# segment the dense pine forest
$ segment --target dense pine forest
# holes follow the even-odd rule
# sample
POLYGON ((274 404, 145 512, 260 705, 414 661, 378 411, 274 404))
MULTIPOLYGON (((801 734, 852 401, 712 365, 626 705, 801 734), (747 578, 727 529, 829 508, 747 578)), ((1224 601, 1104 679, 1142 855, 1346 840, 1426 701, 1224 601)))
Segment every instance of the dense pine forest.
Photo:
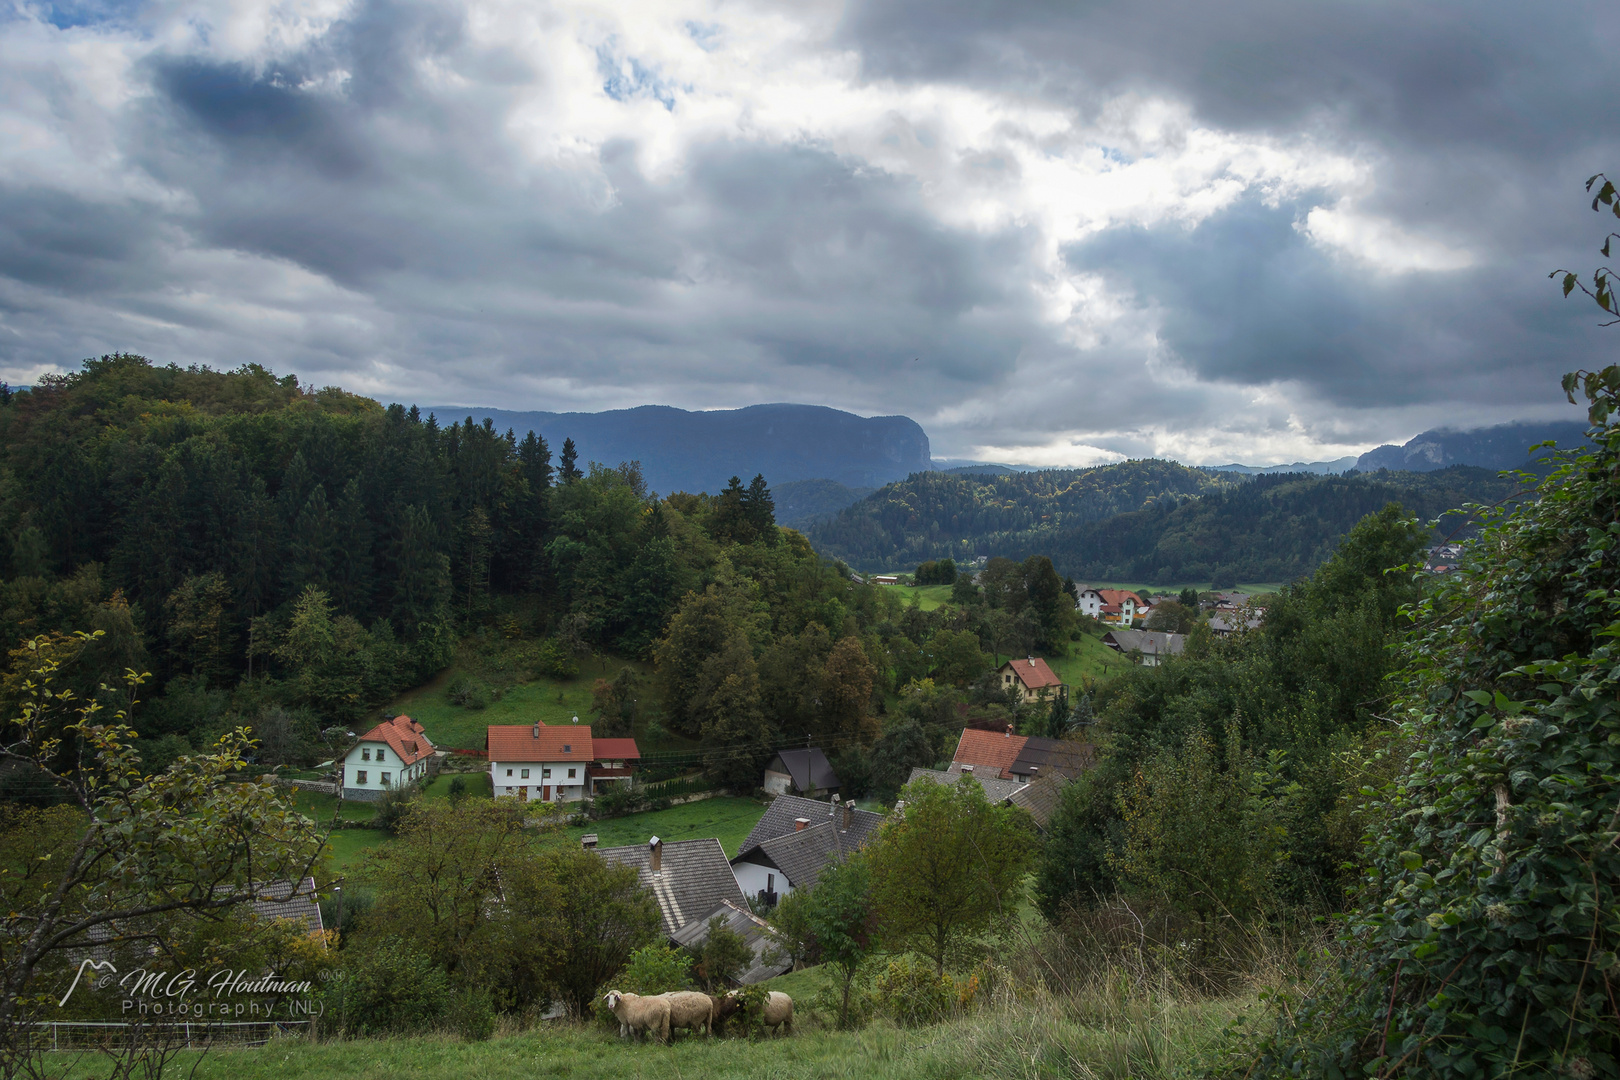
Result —
MULTIPOLYGON (((862 569, 889 569, 944 557, 1049 555, 1061 574, 1078 579, 1132 580, 1161 584, 1210 580, 1288 581, 1307 575, 1330 555, 1339 540, 1358 519, 1394 501, 1427 522, 1470 502, 1493 503, 1517 490, 1516 483, 1482 469, 1458 466, 1431 473, 1381 473, 1340 477, 1293 474, 1245 476, 1209 472, 1159 460, 1141 460, 1088 469, 1006 474, 918 474, 886 487, 807 532, 817 547, 862 569)), ((1465 522, 1460 516, 1443 522, 1437 535, 1444 536, 1465 522)))

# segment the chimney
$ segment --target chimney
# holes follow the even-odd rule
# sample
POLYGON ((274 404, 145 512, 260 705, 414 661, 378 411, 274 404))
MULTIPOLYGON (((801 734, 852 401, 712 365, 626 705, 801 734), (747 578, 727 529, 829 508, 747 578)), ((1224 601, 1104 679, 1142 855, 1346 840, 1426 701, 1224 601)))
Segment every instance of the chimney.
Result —
POLYGON ((581 837, 581 845, 583 850, 593 850, 597 847, 598 841, 598 834, 586 834, 581 837))
POLYGON ((795 819, 795 826, 794 831, 797 832, 801 831, 809 825, 809 819, 800 817, 795 819))
POLYGON ((656 835, 649 840, 650 862, 650 872, 655 876, 661 874, 661 858, 663 843, 656 835))
POLYGON ((971 774, 974 770, 974 765, 970 764, 962 764, 960 771, 971 774))
POLYGON ((839 804, 838 795, 835 791, 830 797, 829 812, 829 817, 833 817, 836 813, 839 804))
POLYGON ((1012 724, 1008 724, 1006 730, 1004 737, 1009 738, 1012 734, 1014 729, 1012 724))
POLYGON ((847 830, 852 827, 855 805, 855 801, 852 799, 846 801, 843 808, 843 829, 847 830))

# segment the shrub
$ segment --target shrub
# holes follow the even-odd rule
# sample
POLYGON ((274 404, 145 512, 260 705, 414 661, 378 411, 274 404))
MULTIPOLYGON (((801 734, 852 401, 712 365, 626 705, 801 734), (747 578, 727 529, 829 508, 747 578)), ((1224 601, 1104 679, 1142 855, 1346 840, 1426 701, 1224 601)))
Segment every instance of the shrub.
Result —
POLYGON ((364 952, 347 951, 336 991, 338 1022, 345 1031, 360 1035, 413 1032, 439 1023, 452 999, 446 973, 425 954, 416 951, 406 939, 392 939, 364 952))
POLYGON ((931 964, 908 954, 890 962, 886 970, 879 974, 874 981, 873 990, 877 1007, 899 1026, 909 1027, 938 1022, 953 1014, 958 1008, 971 1001, 978 982, 971 979, 972 985, 960 984, 948 973, 938 974, 931 964))
POLYGON ((468 786, 465 779, 460 776, 456 776, 451 781, 448 787, 448 797, 452 803, 458 803, 468 795, 468 786))
POLYGON ((382 829, 392 835, 397 835, 400 825, 413 807, 417 793, 414 788, 402 787, 386 790, 378 802, 373 821, 376 827, 382 829))
POLYGON ((555 639, 548 639, 537 649, 536 671, 542 676, 558 680, 571 680, 579 675, 579 665, 567 648, 555 639))
POLYGON ((616 783, 606 787, 593 799, 590 813, 593 818, 601 819, 610 818, 636 813, 646 809, 648 801, 645 789, 628 783, 616 783))
POLYGON ((487 1040, 494 1032, 496 1020, 494 1004, 490 991, 486 988, 464 989, 452 996, 445 1013, 446 1026, 465 1041, 474 1042, 487 1040))
POLYGON ((698 956, 698 971, 705 988, 710 992, 718 992, 746 972, 753 962, 753 953, 744 938, 727 925, 724 916, 718 915, 709 920, 707 938, 698 956))
POLYGON ((692 988, 691 970, 692 957, 684 951, 662 942, 654 942, 635 951, 612 989, 645 995, 692 988))
POLYGON ((482 682, 462 675, 451 682, 447 690, 447 695, 451 703, 475 711, 485 709, 490 701, 490 689, 482 682))

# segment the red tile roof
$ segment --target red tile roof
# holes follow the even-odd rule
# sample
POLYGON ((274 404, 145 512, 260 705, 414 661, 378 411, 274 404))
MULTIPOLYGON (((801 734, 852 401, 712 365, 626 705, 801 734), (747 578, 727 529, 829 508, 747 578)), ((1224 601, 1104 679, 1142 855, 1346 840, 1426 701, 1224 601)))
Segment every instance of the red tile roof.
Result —
POLYGON ((379 724, 360 737, 360 741, 385 742, 392 748, 406 766, 433 756, 435 750, 420 724, 405 715, 401 715, 379 724))
POLYGON ((641 755, 634 738, 593 738, 593 755, 596 760, 639 760, 641 755))
POLYGON ((953 760, 958 763, 994 769, 997 777, 1011 780, 1009 768, 1018 758, 1027 741, 1027 737, 1003 732, 991 732, 968 728, 963 731, 953 760))
POLYGON ((1023 660, 1013 660, 1002 667, 1011 667, 1025 687, 1032 690, 1063 685, 1061 678, 1052 671, 1044 659, 1038 658, 1030 658, 1023 660))
POLYGON ((588 762, 594 758, 593 741, 589 725, 547 726, 543 725, 492 725, 488 727, 486 746, 491 762, 588 762))
POLYGON ((1105 603, 1123 605, 1127 598, 1135 601, 1137 606, 1142 607, 1144 603, 1140 597, 1132 591, 1122 590, 1103 589, 1097 590, 1099 595, 1105 603))

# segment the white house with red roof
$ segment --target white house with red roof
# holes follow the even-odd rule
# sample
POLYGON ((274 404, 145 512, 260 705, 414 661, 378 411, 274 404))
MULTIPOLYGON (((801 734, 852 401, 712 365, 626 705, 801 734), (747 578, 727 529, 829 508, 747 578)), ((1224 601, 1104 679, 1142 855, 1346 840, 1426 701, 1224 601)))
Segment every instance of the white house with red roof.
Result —
POLYGON ((378 801, 385 791, 414 783, 424 777, 435 750, 421 725, 404 714, 379 724, 361 736, 344 757, 340 769, 340 787, 343 798, 361 801, 378 801))
POLYGON ((1139 618, 1144 618, 1149 608, 1145 601, 1133 591, 1095 588, 1078 588, 1076 609, 1089 617, 1108 623, 1125 627, 1132 627, 1139 618))
POLYGON ((608 784, 631 781, 640 753, 633 738, 594 739, 589 725, 490 725, 486 740, 494 796, 513 796, 524 801, 557 802, 576 801, 603 789, 608 784))
POLYGON ((1044 659, 1031 656, 1025 659, 1012 659, 997 671, 1003 690, 1019 693, 1023 703, 1031 703, 1056 696, 1066 696, 1066 688, 1060 677, 1052 670, 1044 659))

